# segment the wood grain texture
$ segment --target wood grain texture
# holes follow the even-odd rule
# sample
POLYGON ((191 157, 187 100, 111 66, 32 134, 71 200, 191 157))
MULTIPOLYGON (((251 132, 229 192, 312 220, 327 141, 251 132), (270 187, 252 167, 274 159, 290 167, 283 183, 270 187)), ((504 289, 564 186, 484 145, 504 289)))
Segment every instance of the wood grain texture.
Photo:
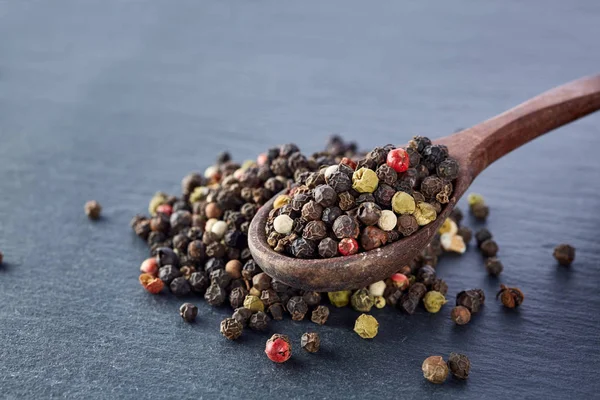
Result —
POLYGON ((485 168, 498 159, 541 135, 600 109, 600 74, 565 84, 546 92, 495 117, 468 129, 440 139, 434 142, 447 145, 450 153, 460 164, 460 171, 455 183, 453 196, 434 222, 420 229, 413 235, 380 248, 350 256, 325 259, 296 259, 274 251, 267 243, 265 228, 275 197, 268 202, 258 211, 249 228, 249 246, 254 258, 265 272, 291 286, 314 291, 327 292, 365 287, 374 282, 386 279, 404 265, 408 265, 433 238, 439 227, 447 217, 474 180, 485 168))
MULTIPOLYGON (((365 149, 381 143, 405 143, 416 133, 438 138, 473 125, 561 83, 598 72, 598 1, 533 0, 526 2, 416 2, 343 0, 292 2, 270 0, 217 2, 181 1, 56 0, 51 2, 0 1, 0 247, 5 256, 0 272, 0 399, 76 399, 266 399, 273 398, 386 399, 394 396, 409 399, 593 399, 600 393, 600 306, 599 275, 600 177, 600 117, 597 112, 504 156, 475 180, 470 190, 484 194, 492 210, 487 225, 498 241, 505 270, 499 280, 486 276, 481 255, 471 246, 462 257, 444 256, 436 270, 449 286, 449 299, 464 289, 483 287, 490 300, 465 328, 452 325, 449 303, 436 315, 420 309, 411 317, 390 309, 372 311, 380 324, 379 335, 372 341, 361 340, 351 329, 358 314, 350 309, 333 309, 327 325, 289 321, 274 322, 265 334, 245 331, 240 342, 228 342, 218 332, 220 320, 232 314, 228 308, 213 308, 197 297, 150 296, 137 282, 139 264, 149 253, 133 234, 128 224, 133 214, 146 212, 148 200, 158 189, 177 194, 181 178, 190 171, 203 171, 224 148, 237 160, 249 159, 273 145, 294 141, 307 153, 321 149, 329 132, 339 132, 365 149), (467 353, 473 364, 470 380, 436 386, 425 383, 419 366, 426 357, 453 351, 467 353), (288 334, 293 341, 293 356, 288 364, 274 365, 263 355, 265 340, 273 333, 288 334), (520 309, 509 313, 491 299, 501 283, 521 287, 527 298, 520 309), (555 243, 568 242, 577 247, 577 258, 571 269, 558 268, 551 255, 555 243), (299 348, 299 337, 308 330, 321 334, 322 352, 310 355, 299 348), (83 213, 83 204, 92 198, 102 203, 104 219, 92 224, 83 213), (198 323, 183 323, 177 309, 186 300, 199 305, 198 323)), ((467 217, 466 224, 478 230, 482 225, 467 217)))

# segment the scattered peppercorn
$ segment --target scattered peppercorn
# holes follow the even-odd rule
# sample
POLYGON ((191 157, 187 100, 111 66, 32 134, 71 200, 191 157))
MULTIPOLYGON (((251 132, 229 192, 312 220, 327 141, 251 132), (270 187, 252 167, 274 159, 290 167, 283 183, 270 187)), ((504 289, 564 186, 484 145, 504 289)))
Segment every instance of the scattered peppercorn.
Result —
POLYGON ((234 340, 240 337, 242 333, 243 329, 242 324, 233 318, 226 318, 221 322, 220 327, 220 331, 223 336, 230 340, 234 340))
POLYGON ((466 355, 451 352, 448 361, 448 366, 454 377, 464 380, 468 378, 470 371, 471 366, 470 361, 466 355))
POLYGON ((449 373, 449 369, 448 366, 441 356, 431 356, 424 360, 422 365, 422 369, 424 377, 430 382, 437 384, 441 384, 445 382, 449 373))
POLYGON ((468 308, 467 308, 463 306, 457 306, 452 309, 451 314, 451 319, 458 325, 464 325, 468 323, 470 321, 471 317, 471 313, 468 308))
POLYGON ((161 292, 164 286, 164 284, 162 280, 151 275, 146 273, 140 274, 139 280, 142 286, 149 292, 153 294, 157 294, 161 292))
POLYGON ((483 204, 475 204, 470 208, 473 215, 478 219, 483 220, 487 219, 487 218, 489 214, 489 208, 487 205, 483 204))
POLYGON ((447 301, 442 293, 435 291, 428 291, 424 297, 423 300, 424 305, 427 311, 431 313, 435 313, 439 312, 441 308, 447 301))
POLYGON ((301 347, 305 350, 311 353, 315 353, 319 351, 320 347, 320 338, 317 332, 309 332, 303 334, 301 338, 301 347))
POLYGON ((187 322, 194 322, 197 316, 198 312, 198 308, 194 305, 190 303, 185 303, 180 306, 179 313, 182 318, 187 322))
POLYGON ((372 339, 377 335, 378 331, 379 324, 376 319, 372 316, 367 314, 361 314, 357 319, 355 323, 354 330, 361 338, 366 339, 372 339))
POLYGON ((570 266, 575 258, 575 248, 567 244, 561 244, 556 246, 553 253, 554 258, 558 261, 560 265, 565 266, 570 266))
POLYGON ((100 216, 102 209, 101 205, 96 201, 92 200, 85 203, 85 212, 89 219, 94 220, 96 220, 100 218, 100 216))
POLYGON ((351 304, 354 309, 359 312, 368 313, 374 305, 373 298, 369 295, 369 291, 365 288, 358 290, 351 296, 351 304))
POLYGON ((485 264, 486 269, 489 274, 493 276, 498 276, 503 270, 503 266, 499 259, 495 257, 491 257, 486 259, 485 264))
POLYGON ((483 290, 479 289, 471 289, 473 290, 462 291, 457 294, 457 298, 456 303, 457 306, 463 306, 467 308, 473 314, 478 312, 483 305, 485 301, 485 296, 483 290))
POLYGON ((304 300, 301 296, 295 296, 290 298, 288 302, 286 307, 288 311, 291 315, 293 320, 298 321, 303 320, 305 316, 308 311, 308 306, 304 300))
POLYGON ((492 239, 489 239, 480 244, 480 250, 485 257, 495 257, 498 251, 498 246, 496 242, 492 239))
POLYGON ((501 283, 500 290, 496 296, 497 300, 500 296, 500 299, 503 305, 508 308, 514 308, 520 306, 524 300, 524 295, 522 291, 518 288, 511 288, 501 283))
POLYGON ((290 342, 288 336, 279 334, 274 334, 271 338, 267 340, 265 348, 265 352, 268 358, 272 361, 278 363, 282 363, 287 361, 291 357, 292 353, 292 347, 290 342))
POLYGON ((324 325, 326 322, 329 316, 330 311, 328 307, 321 305, 320 305, 312 312, 311 317, 311 321, 315 323, 320 325, 324 325))

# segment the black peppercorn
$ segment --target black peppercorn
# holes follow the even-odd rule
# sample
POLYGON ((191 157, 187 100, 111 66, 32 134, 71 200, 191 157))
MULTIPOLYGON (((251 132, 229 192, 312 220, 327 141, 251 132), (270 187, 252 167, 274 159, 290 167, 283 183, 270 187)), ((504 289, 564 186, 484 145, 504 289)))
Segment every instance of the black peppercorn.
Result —
POLYGON ((162 247, 157 249, 157 263, 159 267, 167 265, 171 265, 175 267, 179 267, 179 258, 175 252, 171 248, 167 247, 162 247))
POLYGON ((561 244, 556 246, 554 250, 553 255, 560 265, 565 266, 570 266, 575 258, 575 248, 567 244, 561 244))
POLYGON ((499 259, 495 257, 491 257, 487 259, 486 258, 485 265, 486 269, 489 274, 493 276, 498 276, 503 270, 503 266, 499 259))
POLYGON ((445 146, 437 145, 430 145, 425 147, 421 153, 422 157, 421 163, 427 167, 430 171, 434 171, 438 165, 448 157, 448 150, 445 146))
POLYGON ((480 244, 480 249, 481 251, 484 256, 489 257, 495 257, 498 251, 498 246, 496 242, 492 239, 489 239, 480 244))
POLYGON ((447 364, 454 377, 458 378, 463 380, 468 378, 471 366, 470 361, 466 355, 451 352, 447 364))
POLYGON ((451 212, 449 218, 450 218, 458 225, 460 225, 464 217, 463 212, 458 208, 454 208, 451 212))
POLYGON ((315 255, 316 246, 313 241, 302 238, 298 238, 293 241, 290 249, 293 256, 297 258, 311 258, 315 255))
POLYGON ((180 306, 179 312, 181 317, 187 322, 194 322, 197 316, 198 312, 198 308, 194 305, 190 303, 185 303, 180 306))
POLYGON ((248 294, 248 292, 245 288, 241 287, 237 287, 232 289, 229 295, 229 300, 231 307, 235 309, 238 308, 243 307, 243 304, 245 299, 248 294))
POLYGON ((329 258, 334 257, 338 255, 338 243, 334 240, 330 238, 325 238, 319 242, 318 249, 319 255, 324 258, 329 258))
POLYGON ((275 303, 270 306, 269 306, 267 310, 268 312, 274 320, 282 320, 283 318, 284 308, 281 303, 275 303))
POLYGON ((349 175, 343 172, 338 169, 329 175, 326 179, 327 184, 333 188, 337 193, 348 191, 352 187, 352 183, 351 179, 349 175))
POLYGON ((479 289, 471 289, 473 290, 462 291, 457 294, 456 305, 459 306, 463 306, 469 310, 473 314, 478 312, 485 301, 483 290, 479 289))
POLYGON ((164 214, 160 213, 150 219, 150 226, 151 230, 157 232, 161 232, 167 234, 170 228, 170 226, 169 217, 164 214))
POLYGON ((397 229, 402 235, 406 237, 412 235, 418 230, 419 226, 416 219, 413 215, 405 214, 398 217, 397 224, 397 229))
POLYGON ((436 279, 436 272, 434 268, 429 265, 425 265, 419 269, 417 273, 417 280, 423 283, 424 285, 429 286, 433 284, 433 283, 436 279))
POLYGON ((374 226, 367 226, 362 232, 360 236, 360 243, 364 250, 368 251, 383 246, 387 241, 387 236, 386 232, 374 226))
POLYGON ((384 183, 388 185, 393 186, 396 182, 398 178, 397 172, 391 167, 386 164, 382 164, 377 168, 376 173, 380 183, 384 183))
POLYGON ((492 239, 492 234, 486 228, 482 228, 475 233, 475 238, 477 242, 477 246, 480 247, 482 243, 486 241, 487 240, 492 239))
POLYGON ((413 297, 412 297, 407 293, 403 295, 402 294, 399 302, 397 299, 397 305, 401 310, 410 315, 414 314, 419 303, 419 300, 413 297))
POLYGON ((209 276, 211 280, 211 284, 216 284, 222 288, 226 288, 230 283, 232 279, 231 275, 228 274, 225 270, 226 269, 219 269, 212 271, 209 275, 209 276))
POLYGON ((91 200, 91 201, 86 202, 84 208, 86 215, 92 220, 96 220, 100 218, 100 216, 102 208, 100 204, 96 201, 95 200, 91 200))
POLYGON ((266 289, 270 288, 272 278, 265 273, 261 272, 252 277, 252 281, 253 287, 260 291, 266 290, 266 289))
POLYGON ((342 215, 336 219, 333 225, 333 231, 337 238, 341 239, 344 238, 357 238, 360 233, 358 225, 354 219, 346 215, 342 215))
POLYGON ((172 213, 170 217, 170 221, 171 229, 172 233, 176 233, 182 230, 191 226, 192 222, 192 214, 188 211, 184 210, 180 210, 172 213))
POLYGON ((393 187, 384 183, 380 183, 374 193, 374 197, 377 203, 381 206, 386 207, 390 207, 392 199, 396 191, 393 187))
POLYGON ((232 316, 232 318, 239 322, 243 327, 246 327, 253 313, 252 311, 244 307, 238 307, 240 308, 236 308, 232 316))
POLYGON ((240 337, 242 333, 243 329, 242 324, 233 318, 225 318, 221 323, 220 327, 220 331, 226 338, 230 340, 234 340, 240 337))
POLYGON ((291 297, 287 303, 287 310, 291 315, 293 320, 298 321, 304 319, 305 315, 308 311, 308 305, 301 296, 295 296, 291 297))
POLYGON ((408 147, 405 149, 409 157, 409 165, 411 166, 415 166, 419 164, 420 164, 421 157, 419 153, 416 149, 411 147, 408 147))
POLYGON ((436 279, 435 279, 431 285, 431 290, 440 292, 442 295, 446 295, 448 290, 448 286, 446 282, 442 279, 438 278, 436 279))
POLYGON ((290 289, 290 287, 282 282, 276 279, 272 279, 271 284, 271 286, 275 291, 279 293, 284 292, 290 289))
POLYGON ((324 222, 328 225, 331 226, 337 218, 341 215, 342 215, 342 211, 339 207, 335 206, 331 207, 329 207, 325 209, 324 210, 321 218, 323 222, 324 222))
POLYGON ((431 145, 431 141, 429 138, 421 136, 414 136, 409 142, 408 146, 411 148, 416 149, 420 154, 427 146, 431 145))
POLYGON ((311 200, 305 204, 302 208, 302 216, 305 221, 309 221, 320 220, 323 212, 323 207, 316 202, 311 200))
POLYGON ((321 305, 320 305, 312 312, 311 317, 311 321, 317 324, 321 325, 325 324, 329 316, 330 311, 328 307, 321 305))
POLYGON ((267 314, 261 311, 258 311, 251 316, 248 325, 251 329, 258 331, 263 331, 267 330, 269 321, 270 319, 267 314))
POLYGON ((309 307, 313 307, 318 305, 321 301, 321 297, 320 293, 313 291, 307 291, 302 296, 304 300, 309 307))
POLYGON ((265 307, 269 307, 272 305, 281 301, 276 291, 272 289, 265 289, 267 290, 262 290, 261 294, 260 299, 263 303, 265 307))
POLYGON ((322 221, 311 221, 307 223, 302 232, 302 236, 306 239, 311 240, 321 240, 327 236, 327 228, 326 224, 322 221))
POLYGON ((443 180, 436 176, 428 176, 422 181, 420 189, 421 193, 425 196, 426 199, 435 199, 436 195, 443 189, 444 185, 443 180))
POLYGON ((173 280, 181 275, 179 269, 171 265, 165 265, 159 269, 159 272, 158 277, 166 284, 170 284, 173 280))
POLYGON ((377 224, 381 215, 381 208, 376 204, 372 202, 365 202, 358 207, 358 211, 357 215, 359 220, 364 224, 368 226, 377 224))
POLYGON ((207 260, 207 261, 204 268, 206 272, 206 273, 210 275, 214 270, 220 269, 224 269, 225 267, 225 262, 223 259, 219 258, 211 258, 207 260))
POLYGON ((447 158, 447 159, 441 162, 437 167, 437 175, 440 177, 449 181, 455 180, 458 176, 459 170, 459 165, 457 161, 451 158, 447 158))
POLYGON ((317 332, 310 332, 308 333, 304 333, 301 338, 301 347, 307 351, 311 353, 315 353, 319 351, 320 345, 320 338, 317 332))
POLYGON ((190 293, 191 292, 191 288, 186 278, 182 276, 175 278, 174 278, 171 282, 169 286, 171 292, 176 296, 184 296, 190 293))
POLYGON ((210 281, 206 275, 202 272, 193 272, 190 276, 188 281, 193 291, 200 294, 204 294, 210 283, 210 281))
POLYGON ((209 244, 206 248, 206 255, 209 257, 221 258, 225 256, 226 251, 225 247, 222 243, 218 242, 214 242, 209 244))
POLYGON ((315 201, 323 207, 329 207, 335 205, 338 199, 337 193, 331 186, 327 185, 319 185, 314 190, 314 195, 315 201))
POLYGON ((489 213, 489 208, 487 205, 478 203, 471 206, 470 209, 473 215, 476 218, 480 220, 484 220, 488 217, 489 213))
POLYGON ((461 236, 462 237, 465 244, 468 245, 472 238, 472 232, 470 228, 466 227, 460 227, 459 229, 458 227, 457 235, 461 236))
POLYGON ((227 296, 226 291, 217 284, 211 282, 211 284, 206 291, 204 297, 207 302, 211 305, 216 306, 223 304, 227 296))

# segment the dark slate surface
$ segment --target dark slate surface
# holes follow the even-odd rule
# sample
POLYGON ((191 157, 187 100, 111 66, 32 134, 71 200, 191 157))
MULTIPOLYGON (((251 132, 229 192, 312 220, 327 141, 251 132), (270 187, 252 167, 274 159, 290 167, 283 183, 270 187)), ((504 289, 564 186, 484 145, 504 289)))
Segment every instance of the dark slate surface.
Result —
POLYGON ((506 269, 501 281, 522 287, 527 297, 520 311, 506 311, 491 299, 499 281, 486 277, 479 254, 472 250, 462 257, 446 257, 438 269, 449 283, 451 296, 463 288, 483 287, 490 298, 483 312, 464 328, 452 326, 448 305, 439 315, 404 316, 393 310, 374 311, 382 326, 375 341, 363 341, 350 330, 356 315, 349 310, 335 311, 326 327, 288 321, 273 325, 273 330, 293 336, 296 353, 287 365, 274 365, 261 354, 267 335, 247 334, 236 344, 222 339, 217 324, 229 311, 201 304, 198 324, 184 324, 176 312, 181 300, 144 293, 137 281, 137 269, 147 250, 128 228, 129 217, 143 210, 155 190, 177 191, 180 178, 190 170, 206 168, 218 150, 229 149, 237 159, 251 158, 270 145, 294 140, 307 152, 321 148, 329 132, 342 132, 365 148, 390 142, 403 143, 415 132, 437 137, 476 123, 553 86, 600 70, 598 47, 600 4, 594 0, 570 2, 555 0, 493 3, 461 0, 432 7, 421 2, 283 2, 109 1, 0 2, 0 245, 6 260, 0 271, 0 398, 431 398, 590 398, 598 396, 600 359, 599 229, 600 115, 592 116, 544 137, 502 159, 476 181, 473 189, 486 195, 493 210, 488 225, 497 237, 506 269), (466 352, 473 362, 472 378, 464 384, 452 380, 434 387, 423 380, 419 367, 426 355, 466 352), (554 244, 565 241, 577 246, 577 260, 571 269, 557 267, 551 255, 554 244), (323 350, 316 356, 298 350, 301 332, 314 328, 322 334, 323 350), (88 198, 102 202, 105 216, 99 223, 88 222, 81 207, 88 198))

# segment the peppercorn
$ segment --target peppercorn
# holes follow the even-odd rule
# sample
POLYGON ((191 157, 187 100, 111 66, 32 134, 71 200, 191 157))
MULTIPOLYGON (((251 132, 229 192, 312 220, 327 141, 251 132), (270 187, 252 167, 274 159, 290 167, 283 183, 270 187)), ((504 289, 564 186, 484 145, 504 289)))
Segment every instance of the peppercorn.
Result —
POLYGON ((264 313, 264 305, 262 301, 261 301, 259 297, 252 295, 248 295, 245 299, 243 304, 245 308, 247 308, 254 312, 263 311, 264 313))
POLYGON ((302 208, 302 216, 306 222, 307 221, 320 220, 322 215, 323 209, 321 205, 314 201, 310 199, 302 208))
POLYGON ((497 300, 499 296, 503 305, 508 308, 514 308, 520 306, 524 300, 524 295, 522 291, 518 288, 510 288, 503 284, 500 285, 500 291, 497 293, 496 298, 497 300))
POLYGON ((314 197, 316 202, 323 207, 330 207, 336 204, 337 200, 338 200, 338 196, 335 190, 331 186, 324 184, 326 185, 320 185, 315 188, 313 192, 314 197))
POLYGON ((462 291, 457 294, 456 303, 457 306, 463 306, 467 308, 473 314, 478 312, 485 301, 485 297, 482 289, 473 289, 472 290, 462 291))
POLYGON ((372 169, 364 168, 364 167, 353 172, 352 178, 352 188, 360 193, 373 193, 376 189, 379 183, 379 179, 376 173, 372 169))
POLYGON ((344 192, 341 192, 338 197, 339 197, 339 202, 338 204, 340 209, 344 211, 347 211, 351 209, 356 206, 356 201, 355 197, 349 192, 348 191, 344 192))
POLYGON ((360 312, 366 313, 370 312, 370 311, 373 306, 373 298, 369 295, 369 291, 365 288, 358 290, 351 296, 351 304, 353 309, 360 312))
POLYGON ((392 203, 393 196, 395 195, 396 191, 393 187, 384 183, 381 183, 373 194, 376 201, 380 206, 386 207, 390 207, 392 203))
POLYGON ((243 327, 247 326, 250 319, 253 314, 253 312, 246 308, 242 307, 240 308, 236 308, 232 316, 232 318, 239 322, 243 327))
POLYGON ((181 275, 179 269, 171 265, 167 265, 165 266, 160 268, 158 272, 158 277, 166 284, 170 284, 173 280, 181 275))
POLYGON ((197 316, 198 312, 198 308, 194 305, 190 303, 185 303, 180 306, 179 313, 182 318, 187 322, 194 322, 197 316))
POLYGON ((397 172, 390 166, 386 164, 382 164, 377 168, 376 173, 380 183, 384 183, 391 186, 394 185, 398 178, 397 172))
POLYGON ((364 250, 368 251, 383 246, 387 241, 387 234, 379 228, 372 226, 367 226, 362 232, 360 239, 361 244, 364 250))
POLYGON ((437 214, 435 210, 431 204, 425 202, 417 203, 416 208, 413 214, 419 226, 424 226, 436 220, 437 214))
POLYGON ((242 324, 233 318, 226 318, 221 322, 220 327, 220 331, 223 336, 230 340, 234 340, 240 337, 242 333, 243 329, 242 324))
POLYGON ((191 292, 191 288, 186 278, 182 276, 181 276, 172 280, 169 286, 171 293, 172 293, 176 296, 184 296, 190 293, 191 292))
POLYGON ((328 307, 327 306, 319 305, 313 311, 311 315, 311 321, 315 323, 320 325, 324 325, 326 322, 329 316, 330 312, 328 307))
POLYGON ((284 235, 288 234, 292 231, 293 223, 294 223, 293 219, 288 216, 288 215, 283 214, 276 217, 273 222, 273 227, 277 233, 279 233, 284 235))
POLYGON ((485 257, 495 257, 498 251, 498 246, 496 242, 492 239, 489 239, 485 241, 479 246, 482 253, 485 257))
POLYGON ((441 308, 447 301, 442 293, 435 291, 428 291, 422 300, 427 311, 431 313, 435 313, 439 312, 441 308))
POLYGON ((330 238, 325 238, 319 242, 318 248, 318 252, 321 257, 325 258, 329 258, 337 256, 338 252, 338 243, 334 240, 330 238))
POLYGON ((166 265, 170 265, 174 267, 179 267, 179 258, 175 252, 171 248, 167 247, 161 247, 157 249, 156 261, 157 260, 158 267, 162 267, 166 265))
POLYGON ((435 281, 436 277, 436 272, 434 268, 430 265, 423 265, 417 272, 417 280, 418 280, 424 284, 424 285, 429 286, 435 281))
POLYGON ((455 234, 445 233, 440 236, 440 243, 442 247, 445 251, 449 251, 458 253, 463 254, 466 250, 466 245, 464 242, 463 237, 455 234))
POLYGON ((310 240, 321 240, 327 236, 327 228, 326 224, 322 221, 309 221, 303 229, 302 234, 303 238, 310 240))
POLYGON ((291 315, 293 320, 298 321, 303 320, 305 316, 308 311, 308 305, 301 296, 294 296, 289 299, 286 305, 287 310, 291 315))
POLYGON ((261 272, 253 277, 252 279, 253 287, 254 287, 260 291, 268 289, 270 286, 272 278, 265 273, 261 272))
POLYGON ((492 234, 486 228, 482 228, 475 233, 475 237, 477 244, 478 247, 480 247, 482 243, 489 239, 492 239, 492 234))
POLYGON ((248 293, 246 289, 242 287, 235 287, 237 288, 233 288, 229 294, 229 301, 231 306, 235 309, 243 306, 244 300, 248 293))
POLYGON ((450 233, 448 234, 453 235, 457 234, 458 230, 458 226, 457 225, 452 219, 448 218, 443 222, 443 223, 438 230, 438 233, 441 234, 450 233))
POLYGON ((477 204, 485 204, 485 200, 484 200, 483 196, 477 193, 470 193, 467 198, 469 206, 473 206, 477 204))
POLYGON ((355 239, 351 238, 343 238, 338 244, 338 252, 343 256, 347 256, 356 254, 358 252, 359 248, 358 242, 355 239))
MULTIPOLYGON (((152 275, 156 275, 158 271, 158 267, 155 256, 147 259, 141 264, 140 268, 140 272, 152 275)), ((0 265, 1 263, 2 254, 0 251, 0 265)))
POLYGON ((426 146, 421 153, 422 157, 421 163, 427 167, 430 171, 434 171, 439 164, 445 160, 448 156, 448 151, 445 146, 432 144, 433 145, 426 146))
POLYGON ((461 236, 465 245, 468 245, 472 238, 472 230, 467 227, 459 227, 457 231, 457 235, 461 236))
POLYGON ((336 219, 333 225, 333 231, 336 236, 340 239, 347 238, 357 238, 360 233, 359 227, 355 219, 347 215, 343 215, 336 219))
POLYGON ((364 202, 358 207, 358 211, 357 215, 359 220, 363 223, 368 226, 377 224, 381 215, 381 208, 376 204, 372 202, 364 202))
POLYGON ((89 219, 94 220, 96 220, 100 218, 100 216, 102 209, 101 205, 96 201, 95 200, 91 200, 91 201, 86 202, 84 208, 85 212, 89 219))
POLYGON ((305 350, 311 353, 315 353, 319 351, 320 345, 320 338, 317 332, 310 332, 304 333, 301 337, 301 347, 305 350))
POLYGON ((406 214, 414 214, 416 206, 414 198, 409 194, 405 192, 400 191, 395 193, 391 201, 392 208, 395 213, 403 215, 406 214))
POLYGON ((473 215, 476 218, 480 220, 484 220, 488 217, 489 213, 489 207, 483 204, 474 204, 476 205, 471 206, 470 210, 473 215))
POLYGON ((267 340, 265 348, 265 352, 268 358, 272 361, 278 363, 282 363, 287 361, 291 357, 292 353, 292 348, 291 344, 287 335, 274 334, 271 338, 267 340))
POLYGON ((449 373, 449 369, 448 366, 441 356, 430 356, 423 362, 422 367, 423 374, 426 379, 430 382, 436 384, 442 384, 446 380, 449 373))
POLYGON ((165 234, 168 233, 170 226, 169 218, 165 215, 161 213, 159 213, 150 220, 150 227, 152 231, 157 232, 161 232, 165 234))
POLYGON ((403 236, 407 237, 413 234, 418 230, 419 226, 416 219, 413 215, 406 214, 398 217, 397 222, 397 229, 403 236))
POLYGON ((341 215, 342 215, 342 211, 339 207, 335 206, 331 207, 329 207, 325 209, 324 209, 321 220, 327 224, 327 225, 331 226, 337 218, 341 215))
POLYGON ((371 297, 383 296, 386 288, 386 285, 384 281, 378 281, 369 285, 369 290, 368 292, 371 297))
POLYGON ((446 295, 448 290, 448 286, 446 282, 442 279, 438 278, 436 278, 431 285, 431 290, 440 292, 441 294, 445 296, 446 295))
POLYGON ((437 175, 441 178, 451 181, 457 178, 459 173, 459 165, 457 161, 451 158, 447 158, 447 159, 441 162, 437 167, 437 175))
POLYGON ((209 285, 210 281, 206 275, 202 272, 195 272, 190 275, 190 277, 188 281, 191 287, 192 291, 200 294, 204 294, 209 285))
POLYGON ((261 311, 254 313, 251 317, 248 323, 248 326, 253 330, 259 331, 263 331, 267 330, 270 319, 267 314, 261 311))
POLYGON ((211 283, 204 294, 204 298, 210 305, 214 306, 218 306, 224 303, 227 296, 226 290, 215 283, 211 283))
POLYGON ((298 258, 312 258, 314 255, 316 249, 316 245, 313 241, 302 238, 298 238, 292 242, 291 247, 291 251, 292 255, 298 258))
POLYGON ((205 268, 204 266, 205 271, 207 274, 211 274, 214 270, 220 269, 224 269, 225 268, 225 264, 224 260, 220 258, 216 258, 212 257, 205 264, 205 268))
POLYGON ((468 308, 467 308, 463 306, 457 306, 452 309, 451 313, 451 317, 452 321, 456 323, 458 325, 464 325, 468 323, 470 321, 471 317, 471 313, 468 308))
POLYGON ((164 286, 164 284, 162 280, 151 275, 146 273, 142 273, 139 277, 140 284, 144 287, 144 289, 153 294, 157 294, 161 292, 164 286))
POLYGON ((365 314, 361 314, 357 319, 355 323, 354 330, 361 338, 366 339, 372 339, 377 335, 378 331, 379 324, 377 320, 373 316, 365 314))
POLYGON ((464 380, 468 378, 471 366, 470 361, 466 355, 456 353, 452 352, 449 357, 448 366, 454 377, 464 380))
POLYGON ((561 244, 556 246, 553 253, 554 258, 558 261, 560 265, 565 266, 570 266, 575 258, 575 248, 567 244, 561 244))
POLYGON ((275 303, 270 306, 269 306, 267 310, 271 316, 273 320, 282 320, 283 318, 284 308, 281 303, 275 303))
POLYGON ((429 138, 421 136, 415 136, 409 141, 408 146, 415 149, 420 153, 428 146, 431 145, 431 141, 429 138))
POLYGON ((390 167, 396 171, 394 172, 400 173, 406 171, 409 167, 410 161, 408 153, 402 148, 397 148, 390 151, 387 155, 386 160, 386 164, 390 167))
POLYGON ((340 307, 344 307, 348 305, 350 301, 350 299, 351 291, 337 291, 335 292, 328 292, 328 297, 332 305, 339 308, 340 307))
POLYGON ((227 287, 231 281, 231 276, 223 269, 219 269, 211 272, 209 275, 211 282, 211 284, 216 284, 223 288, 227 287))
POLYGON ((486 269, 489 274, 493 276, 498 276, 503 270, 503 266, 499 259, 495 257, 491 257, 486 259, 485 264, 486 269))
POLYGON ((352 180, 348 175, 343 172, 339 170, 339 166, 334 166, 337 168, 329 173, 325 172, 325 179, 328 185, 330 186, 338 193, 344 192, 348 190, 352 187, 352 180))
POLYGON ((436 196, 443 188, 444 184, 443 180, 436 176, 427 176, 423 181, 420 188, 421 193, 428 199, 432 199, 436 197, 436 196))
POLYGON ((309 307, 313 307, 318 305, 321 301, 321 294, 317 292, 313 291, 307 291, 302 296, 304 300, 309 307))
POLYGON ((462 212, 459 208, 454 208, 451 212, 449 218, 450 218, 458 225, 460 225, 464 217, 463 213, 462 212))

